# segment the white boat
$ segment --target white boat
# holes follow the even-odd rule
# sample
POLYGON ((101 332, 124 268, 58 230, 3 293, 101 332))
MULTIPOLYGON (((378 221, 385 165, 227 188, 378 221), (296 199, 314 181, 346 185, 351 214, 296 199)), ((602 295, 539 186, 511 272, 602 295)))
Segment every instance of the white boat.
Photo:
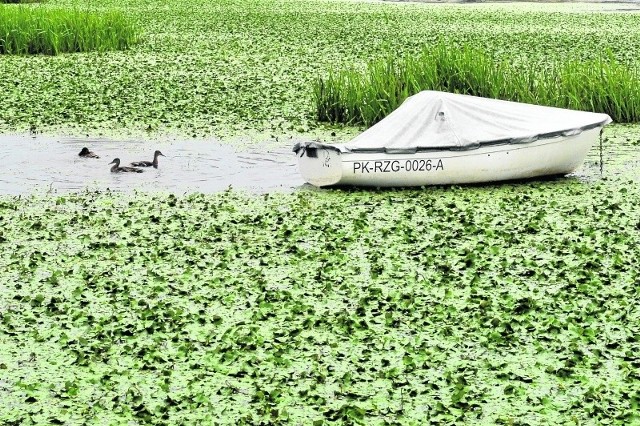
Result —
POLYGON ((318 142, 297 143, 293 148, 297 155, 300 173, 306 181, 316 186, 347 185, 384 187, 474 183, 531 178, 540 176, 568 174, 580 166, 589 150, 598 139, 603 126, 612 121, 607 114, 571 110, 433 91, 423 91, 409 98, 387 117, 346 144, 326 144, 318 142))

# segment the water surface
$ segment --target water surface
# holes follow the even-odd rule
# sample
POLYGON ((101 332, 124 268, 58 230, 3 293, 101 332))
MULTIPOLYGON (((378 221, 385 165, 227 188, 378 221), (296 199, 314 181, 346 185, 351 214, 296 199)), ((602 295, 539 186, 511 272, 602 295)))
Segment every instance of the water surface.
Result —
MULTIPOLYGON (((0 174, 0 194, 61 193, 89 190, 104 190, 182 193, 198 192, 209 193, 221 191, 230 187, 256 193, 279 191, 292 191, 305 185, 298 171, 295 154, 291 150, 294 141, 288 140, 274 147, 272 143, 257 143, 249 147, 235 147, 209 140, 181 140, 158 143, 146 141, 73 138, 21 135, 0 135, 0 160, 2 167, 0 174), (121 158, 121 166, 133 161, 152 160, 155 149, 160 149, 166 157, 159 157, 159 169, 145 168, 143 173, 111 173, 109 163, 116 157, 121 158), (77 155, 84 146, 100 155, 99 159, 81 158, 77 155)), ((591 181, 609 177, 640 179, 640 126, 613 125, 606 128, 602 151, 603 166, 601 171, 599 142, 592 148, 582 166, 571 175, 582 180, 591 181)))
POLYGON ((86 190, 151 191, 176 193, 197 192, 207 193, 220 191, 232 187, 258 193, 281 190, 290 191, 304 184, 298 172, 295 155, 291 150, 293 143, 287 143, 275 148, 257 145, 245 150, 208 140, 185 140, 157 143, 146 141, 73 138, 56 138, 41 136, 17 135, 0 135, 0 159, 2 166, 0 177, 0 194, 26 194, 34 192, 47 192, 60 193, 86 190), (111 173, 109 164, 115 157, 120 158, 122 167, 133 161, 152 160, 155 149, 160 149, 166 157, 159 157, 159 168, 143 168, 144 173, 111 173), (100 159, 79 157, 78 153, 85 146, 99 155, 100 159))

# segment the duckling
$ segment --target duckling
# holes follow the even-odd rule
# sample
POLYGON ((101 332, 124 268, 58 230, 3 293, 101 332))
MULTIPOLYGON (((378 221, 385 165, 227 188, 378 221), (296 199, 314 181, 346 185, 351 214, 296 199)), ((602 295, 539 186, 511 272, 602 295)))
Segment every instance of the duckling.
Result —
POLYGON ((101 158, 93 152, 88 149, 87 147, 83 147, 79 154, 77 154, 81 157, 88 158, 101 158))
POLYGON ((148 167, 152 166, 157 169, 158 167, 158 156, 166 156, 160 152, 162 151, 156 150, 154 153, 154 157, 153 161, 148 161, 132 162, 131 164, 132 166, 141 167, 148 167))
POLYGON ((125 172, 132 172, 141 173, 144 171, 143 170, 133 167, 121 167, 119 166, 120 162, 120 158, 115 158, 110 164, 115 164, 111 167, 111 171, 112 173, 125 172))

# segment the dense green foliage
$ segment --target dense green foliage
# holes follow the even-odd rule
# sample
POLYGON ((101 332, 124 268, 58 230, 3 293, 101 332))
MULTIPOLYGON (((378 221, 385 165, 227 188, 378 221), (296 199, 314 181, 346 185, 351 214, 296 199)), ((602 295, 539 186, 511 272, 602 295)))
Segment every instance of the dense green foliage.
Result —
POLYGON ((122 425, 130 420, 166 424, 287 422, 300 425, 322 420, 344 424, 550 424, 637 424, 638 416, 640 365, 640 190, 638 181, 607 180, 592 184, 566 179, 539 183, 404 191, 300 192, 289 195, 255 197, 229 192, 216 195, 162 196, 121 196, 91 193, 39 199, 0 198, 0 401, 0 424, 97 422, 122 425))
POLYGON ((546 67, 537 68, 531 64, 520 64, 516 67, 507 61, 495 62, 483 49, 467 46, 458 47, 445 44, 436 44, 418 55, 405 58, 391 57, 369 63, 366 72, 351 69, 338 70, 318 79, 313 86, 314 98, 318 120, 336 123, 373 125, 396 109, 406 98, 423 90, 434 90, 587 111, 607 113, 617 122, 640 122, 640 74, 637 68, 631 68, 617 62, 611 55, 588 61, 552 62, 546 67))
POLYGON ((37 54, 54 55, 73 52, 101 51, 125 49, 136 43, 139 38, 139 29, 120 12, 90 12, 77 9, 70 10, 39 7, 18 7, 0 6, 0 54, 37 54))
POLYGON ((36 3, 41 1, 43 0, 0 0, 0 4, 4 3, 6 4, 10 4, 29 3, 36 3))
MULTIPOLYGON (((183 0, 94 0, 82 3, 82 8, 97 11, 119 10, 141 27, 144 37, 143 42, 126 51, 72 55, 26 57, 10 55, 0 60, 0 131, 38 130, 82 134, 123 134, 135 136, 174 133, 182 135, 226 137, 258 132, 276 136, 312 130, 324 137, 337 129, 318 128, 311 91, 312 83, 332 69, 365 68, 368 60, 390 56, 409 57, 440 41, 481 48, 499 62, 544 64, 549 61, 595 59, 609 48, 617 61, 631 65, 639 58, 637 41, 640 33, 640 14, 621 12, 598 12, 597 8, 616 7, 621 5, 567 4, 524 5, 500 4, 455 5, 358 2, 326 0, 235 0, 215 1, 183 0)), ((78 0, 49 0, 43 7, 74 8, 78 0)))
MULTIPOLYGON (((0 424, 324 424, 638 424, 640 365, 640 185, 637 178, 638 135, 620 126, 606 134, 625 137, 631 158, 604 179, 565 179, 529 183, 387 191, 307 191, 258 197, 229 192, 213 195, 171 195, 99 193, 24 198, 0 196, 0 424)), ((408 57, 448 38, 452 45, 478 47, 494 60, 545 67, 562 57, 577 61, 597 60, 599 53, 609 48, 616 62, 635 67, 640 14, 584 13, 585 5, 466 5, 420 5, 308 0, 132 0, 91 0, 85 6, 97 13, 119 10, 144 30, 145 40, 127 51, 51 56, 4 55, 0 60, 0 131, 30 128, 72 131, 177 132, 194 135, 305 131, 317 126, 309 87, 326 69, 365 68, 369 58, 408 57)), ((50 0, 46 8, 75 7, 76 0, 50 0)))

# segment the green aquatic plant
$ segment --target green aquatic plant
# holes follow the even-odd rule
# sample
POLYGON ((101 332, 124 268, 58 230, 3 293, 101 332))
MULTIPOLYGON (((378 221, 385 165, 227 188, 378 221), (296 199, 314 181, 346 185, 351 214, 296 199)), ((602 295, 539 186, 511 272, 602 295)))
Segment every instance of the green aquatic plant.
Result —
POLYGON ((587 423, 636 424, 638 420, 638 337, 640 333, 640 218, 640 185, 637 180, 615 177, 588 184, 576 178, 513 184, 378 191, 302 191, 292 194, 249 196, 230 191, 213 195, 174 195, 91 193, 38 197, 0 197, 0 424, 142 423, 165 424, 315 424, 550 424, 587 423))
POLYGON ((435 90, 573 109, 607 113, 617 122, 640 122, 640 74, 637 68, 624 65, 616 61, 611 52, 605 57, 587 61, 552 62, 545 68, 536 69, 533 65, 523 64, 516 66, 503 60, 497 61, 489 56, 485 50, 472 46, 454 47, 442 42, 425 50, 420 54, 402 58, 391 57, 370 62, 364 73, 353 69, 333 71, 315 81, 313 91, 317 120, 335 123, 373 125, 394 110, 408 97, 423 90, 435 90))
POLYGON ((123 13, 117 11, 99 12, 92 12, 76 9, 71 10, 36 7, 15 7, 1 6, 0 11, 0 54, 6 54, 29 55, 34 54, 57 55, 63 53, 116 50, 126 49, 139 41, 140 31, 123 13))
MULTIPOLYGON (((442 40, 454 47, 465 45, 483 48, 495 61, 533 65, 532 70, 545 68, 551 62, 591 61, 610 48, 617 62, 630 66, 637 62, 640 14, 618 11, 619 4, 575 3, 521 3, 447 4, 427 4, 388 2, 258 0, 227 0, 223 1, 167 0, 156 8, 147 0, 103 0, 82 3, 82 9, 98 13, 113 10, 122 12, 140 28, 145 38, 132 49, 108 53, 90 52, 81 55, 37 56, 6 55, 0 62, 0 132, 27 131, 33 126, 39 131, 99 135, 148 137, 171 135, 232 138, 241 135, 276 137, 311 131, 328 138, 332 131, 341 136, 354 134, 359 129, 325 125, 316 119, 310 87, 326 70, 352 68, 363 72, 368 61, 390 56, 409 57, 442 40)), ((74 9, 78 0, 51 0, 41 7, 74 9)))

